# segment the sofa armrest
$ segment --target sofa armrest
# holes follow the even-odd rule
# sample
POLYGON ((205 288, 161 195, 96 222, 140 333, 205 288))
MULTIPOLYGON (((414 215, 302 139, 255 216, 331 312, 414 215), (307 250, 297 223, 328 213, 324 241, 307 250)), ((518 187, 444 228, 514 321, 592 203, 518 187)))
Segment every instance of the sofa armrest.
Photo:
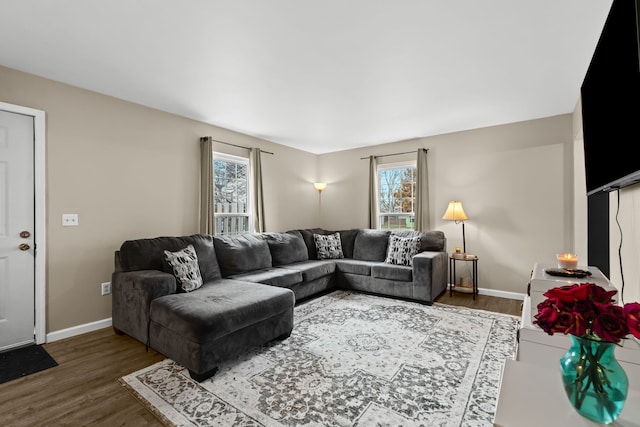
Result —
POLYGON ((423 251, 415 255, 413 259, 413 293, 416 300, 432 303, 436 297, 446 290, 447 284, 447 262, 448 256, 446 252, 423 251))
POLYGON ((144 343, 148 343, 148 329, 151 301, 159 297, 176 293, 177 287, 176 278, 171 274, 156 270, 139 270, 127 272, 113 272, 112 277, 112 323, 114 328, 144 343))

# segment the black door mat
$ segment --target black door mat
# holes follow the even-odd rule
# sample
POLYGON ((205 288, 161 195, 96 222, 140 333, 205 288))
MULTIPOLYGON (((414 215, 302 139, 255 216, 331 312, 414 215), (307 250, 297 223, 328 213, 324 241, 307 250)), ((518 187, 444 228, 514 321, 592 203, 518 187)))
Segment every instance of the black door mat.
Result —
POLYGON ((45 370, 58 365, 56 361, 51 357, 41 345, 32 344, 27 346, 0 353, 0 384, 34 373, 45 370))

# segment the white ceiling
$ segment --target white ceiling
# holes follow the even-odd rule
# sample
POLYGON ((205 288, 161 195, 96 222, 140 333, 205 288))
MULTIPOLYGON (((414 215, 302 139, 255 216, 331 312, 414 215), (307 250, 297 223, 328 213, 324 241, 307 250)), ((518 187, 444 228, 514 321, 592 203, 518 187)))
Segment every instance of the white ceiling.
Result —
POLYGON ((10 67, 314 153, 322 153, 551 116, 573 112, 579 90, 612 0, 234 0, 0 0, 0 64, 10 67))

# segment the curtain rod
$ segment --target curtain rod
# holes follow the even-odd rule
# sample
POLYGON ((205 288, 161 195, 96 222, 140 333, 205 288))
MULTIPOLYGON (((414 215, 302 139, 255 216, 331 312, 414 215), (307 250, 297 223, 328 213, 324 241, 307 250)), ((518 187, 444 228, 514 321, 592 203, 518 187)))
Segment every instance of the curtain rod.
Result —
MULTIPOLYGON (((205 138, 211 138, 212 142, 215 142, 220 143, 245 149, 249 150, 252 148, 222 141, 213 139, 214 138, 208 137, 202 137, 205 138)), ((269 154, 273 155, 274 153, 272 152, 261 150, 261 153, 269 154)))
MULTIPOLYGON (((397 153, 387 154, 375 156, 372 157, 383 157, 400 155, 407 154, 415 153, 417 150, 416 151, 412 151, 397 153)), ((366 157, 361 157, 360 160, 368 159, 372 156, 368 156, 366 157)), ((422 150, 428 151, 428 149, 424 149, 422 150)))

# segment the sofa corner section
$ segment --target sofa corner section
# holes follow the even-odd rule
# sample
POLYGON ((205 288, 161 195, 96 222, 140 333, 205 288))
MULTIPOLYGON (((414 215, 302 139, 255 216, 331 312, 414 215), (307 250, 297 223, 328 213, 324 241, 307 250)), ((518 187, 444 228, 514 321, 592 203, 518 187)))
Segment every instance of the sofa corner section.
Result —
POLYGON ((155 270, 117 271, 112 274, 112 326, 118 331, 125 333, 143 343, 148 343, 148 333, 147 328, 149 321, 151 301, 161 296, 174 294, 177 289, 176 278, 171 274, 155 270))

